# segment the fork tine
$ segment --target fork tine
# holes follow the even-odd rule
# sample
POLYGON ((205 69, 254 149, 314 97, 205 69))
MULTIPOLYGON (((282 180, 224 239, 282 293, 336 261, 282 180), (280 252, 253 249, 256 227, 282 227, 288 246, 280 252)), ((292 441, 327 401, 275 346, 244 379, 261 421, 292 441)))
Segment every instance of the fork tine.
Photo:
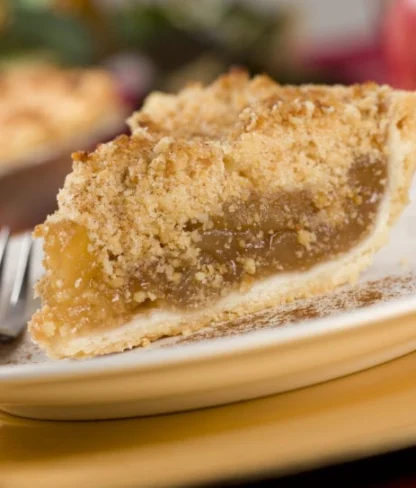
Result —
POLYGON ((4 265, 6 253, 6 249, 8 244, 10 233, 10 229, 6 227, 5 227, 0 230, 0 281, 1 279, 3 270, 4 270, 5 265, 4 265))
MULTIPOLYGON (((30 286, 30 276, 31 258, 32 254, 31 250, 33 241, 31 235, 28 233, 21 238, 19 247, 15 272, 11 292, 5 304, 5 312, 2 316, 0 326, 0 343, 5 343, 11 341, 19 336, 26 326, 27 315, 26 310, 30 286)), ((4 237, 7 233, 3 233, 3 238, 0 242, 4 243, 3 247, 3 257, 5 253, 7 241, 4 237)))
POLYGON ((12 290, 10 298, 10 304, 13 306, 17 304, 20 300, 24 299, 27 291, 27 286, 29 278, 30 260, 31 251, 33 240, 29 233, 23 237, 20 249, 14 281, 12 290))

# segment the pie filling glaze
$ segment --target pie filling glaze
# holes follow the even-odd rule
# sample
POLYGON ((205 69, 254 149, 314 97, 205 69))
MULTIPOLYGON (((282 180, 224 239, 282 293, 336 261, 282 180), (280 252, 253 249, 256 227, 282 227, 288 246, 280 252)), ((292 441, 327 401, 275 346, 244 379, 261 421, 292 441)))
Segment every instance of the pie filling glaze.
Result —
MULTIPOLYGON (((406 200, 406 191, 414 165, 406 154, 399 160, 403 167, 394 167, 391 143, 391 127, 402 131, 415 122, 405 111, 396 118, 394 96, 392 89, 371 84, 351 87, 281 87, 264 76, 249 80, 245 74, 235 73, 223 77, 209 87, 191 86, 176 96, 159 94, 151 95, 141 111, 130 117, 132 136, 122 136, 90 153, 75 153, 74 168, 58 198, 60 209, 34 232, 44 240, 46 274, 37 286, 44 306, 32 319, 30 329, 35 339, 53 355, 64 356, 91 355, 120 350, 140 344, 143 339, 178 333, 189 323, 158 324, 158 332, 134 332, 128 337, 112 342, 109 332, 137 317, 147 317, 160 310, 198 317, 199 311, 204 311, 204 319, 190 324, 195 329, 207 323, 207 312, 232 293, 243 295, 256 283, 279 275, 291 277, 294 293, 273 290, 267 300, 257 297, 255 306, 248 301, 236 314, 247 313, 265 306, 332 288, 355 277, 368 261, 364 259, 336 280, 324 275, 300 286, 301 277, 327 263, 339 261, 371 239, 379 240, 364 252, 373 253, 385 240, 385 229, 378 231, 379 221, 393 221, 393 208, 397 199, 406 200), (96 336, 101 338, 87 349, 67 347, 72 339, 96 336)), ((224 319, 220 312, 210 320, 224 319)))

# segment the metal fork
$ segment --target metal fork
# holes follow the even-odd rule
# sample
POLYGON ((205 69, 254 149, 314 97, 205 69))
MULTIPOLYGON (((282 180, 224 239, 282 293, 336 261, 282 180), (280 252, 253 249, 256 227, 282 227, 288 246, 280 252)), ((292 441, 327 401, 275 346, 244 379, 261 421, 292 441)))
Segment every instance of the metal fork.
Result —
POLYGON ((26 233, 21 236, 19 244, 10 239, 10 232, 8 228, 2 228, 0 231, 0 343, 9 342, 16 338, 22 333, 26 326, 30 313, 34 311, 34 302, 33 293, 31 283, 31 268, 33 252, 33 240, 30 233, 26 233), (12 278, 8 280, 6 274, 6 269, 11 267, 6 265, 6 261, 12 261, 12 278))

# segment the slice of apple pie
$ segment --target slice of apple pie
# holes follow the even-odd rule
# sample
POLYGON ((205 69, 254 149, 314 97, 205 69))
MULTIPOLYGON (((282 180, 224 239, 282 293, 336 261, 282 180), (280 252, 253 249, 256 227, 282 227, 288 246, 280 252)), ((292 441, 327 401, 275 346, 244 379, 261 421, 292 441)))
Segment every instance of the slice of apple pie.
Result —
POLYGON ((328 291, 336 286, 356 279, 360 271, 369 265, 373 254, 386 242, 388 231, 408 201, 408 190, 416 163, 416 95, 373 84, 349 86, 280 86, 264 75, 250 79, 244 73, 234 72, 219 79, 209 86, 191 85, 176 95, 153 93, 142 108, 129 119, 132 134, 100 146, 92 153, 79 152, 74 155, 74 168, 58 197, 59 210, 36 229, 35 235, 44 239, 46 273, 37 287, 44 304, 29 324, 33 338, 53 357, 90 356, 125 350, 162 337, 182 333, 219 321, 231 319, 301 297, 328 291))

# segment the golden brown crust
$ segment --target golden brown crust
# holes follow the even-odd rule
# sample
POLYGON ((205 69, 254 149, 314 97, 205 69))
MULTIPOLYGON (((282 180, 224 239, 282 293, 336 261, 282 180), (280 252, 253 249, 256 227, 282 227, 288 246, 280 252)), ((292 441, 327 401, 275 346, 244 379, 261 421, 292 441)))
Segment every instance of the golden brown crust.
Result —
POLYGON ((37 152, 47 152, 56 148, 66 149, 69 143, 74 140, 84 141, 86 133, 93 133, 97 129, 116 120, 120 123, 124 115, 125 109, 117 92, 114 81, 108 73, 100 69, 63 69, 47 64, 14 67, 0 73, 0 142, 1 152, 0 165, 11 165, 36 156, 37 152))

